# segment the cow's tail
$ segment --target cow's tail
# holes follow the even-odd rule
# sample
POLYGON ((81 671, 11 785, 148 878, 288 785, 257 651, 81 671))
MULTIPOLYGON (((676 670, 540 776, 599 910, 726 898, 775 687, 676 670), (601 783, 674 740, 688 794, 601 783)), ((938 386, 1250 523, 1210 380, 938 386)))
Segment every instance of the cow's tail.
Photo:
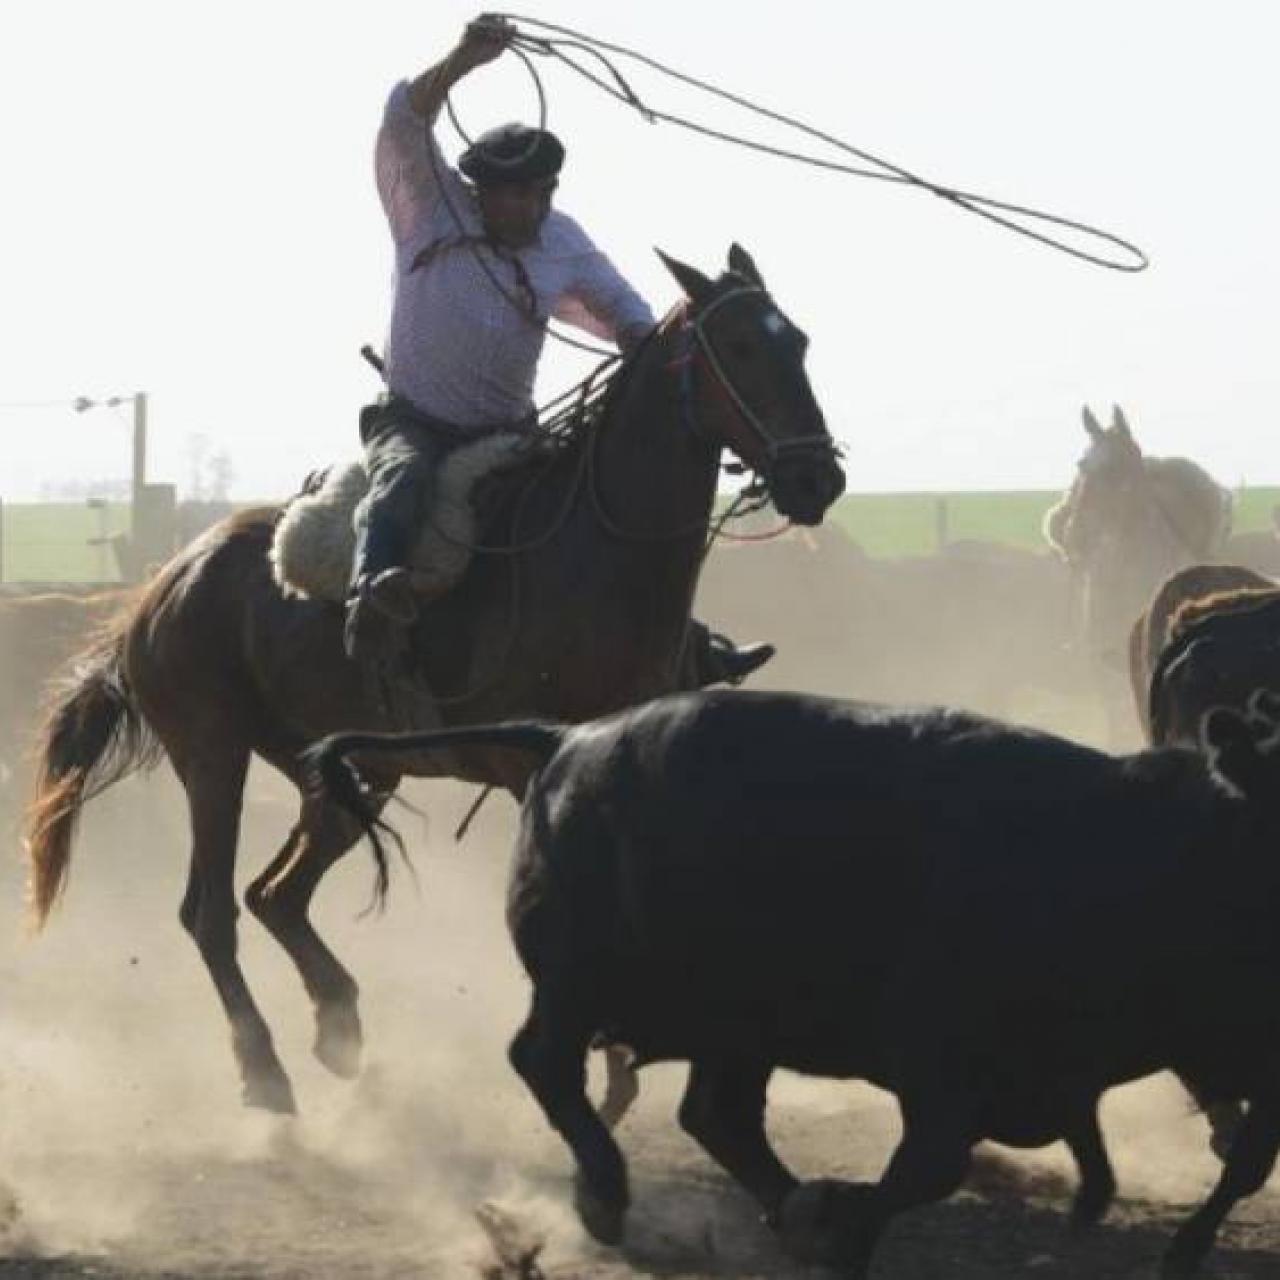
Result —
POLYGON ((122 778, 156 762, 161 746, 143 718, 129 690, 123 668, 124 627, 110 630, 77 659, 68 678, 54 696, 37 742, 37 783, 26 817, 24 846, 28 865, 28 898, 31 922, 35 929, 42 927, 68 879, 75 829, 84 804, 122 778))
POLYGON ((383 837, 389 838, 403 854, 403 843, 398 833, 379 816, 385 796, 366 785, 348 759, 357 755, 365 759, 379 755, 417 757, 433 751, 476 745, 504 748, 528 753, 534 757, 539 768, 553 756, 563 741, 567 727, 553 722, 515 721, 503 723, 414 733, 373 733, 351 732, 329 735, 303 752, 301 758, 308 789, 332 801, 356 819, 371 847, 377 868, 376 901, 384 900, 388 884, 388 862, 383 837))

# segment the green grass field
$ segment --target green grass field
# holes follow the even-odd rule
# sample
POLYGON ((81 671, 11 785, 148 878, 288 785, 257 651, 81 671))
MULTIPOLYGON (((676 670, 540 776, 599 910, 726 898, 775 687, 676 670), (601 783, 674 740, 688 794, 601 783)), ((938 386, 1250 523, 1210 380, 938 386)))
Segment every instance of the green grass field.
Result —
MULTIPOLYGON (((1049 491, 859 494, 844 497, 835 514, 836 521, 871 555, 880 556, 927 554, 937 549, 940 542, 973 539, 1039 549, 1044 546, 1040 528, 1044 514, 1061 494, 1049 491)), ((1246 489, 1236 494, 1234 531, 1269 528, 1271 508, 1280 500, 1280 487, 1246 489)))
MULTIPOLYGON (((976 539, 1038 549, 1043 545, 1039 528, 1045 511, 1060 495, 1051 491, 849 494, 838 505, 833 518, 870 554, 880 556, 927 554, 937 549, 942 534, 947 540, 976 539)), ((81 503, 4 504, 2 552, 0 578, 5 582, 84 582, 116 580, 116 569, 109 548, 91 545, 90 540, 128 530, 128 504, 112 503, 99 511, 81 503)), ((1241 490, 1236 496, 1235 531, 1268 528, 1271 508, 1280 500, 1280 487, 1241 490)))

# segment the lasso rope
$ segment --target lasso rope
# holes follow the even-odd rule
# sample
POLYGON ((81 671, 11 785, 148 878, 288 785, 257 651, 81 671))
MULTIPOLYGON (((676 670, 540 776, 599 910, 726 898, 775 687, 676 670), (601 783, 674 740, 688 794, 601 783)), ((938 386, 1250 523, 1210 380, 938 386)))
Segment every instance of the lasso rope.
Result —
POLYGON ((944 186, 803 122, 677 70, 639 52, 551 22, 508 13, 488 15, 506 20, 517 28, 509 46, 521 55, 538 85, 540 110, 545 125, 546 95, 528 55, 552 57, 638 113, 649 123, 666 122, 721 141, 801 163, 853 176, 914 186, 1017 234, 1084 261, 1113 270, 1135 273, 1148 268, 1148 257, 1139 247, 1111 232, 1083 222, 992 197, 944 186), (643 101, 608 56, 625 57, 680 83, 709 94, 821 142, 873 167, 869 168, 778 147, 724 131, 656 108, 643 101), (1109 257, 1103 250, 1091 251, 1027 223, 1073 232, 1088 241, 1096 241, 1119 252, 1109 257), (567 50, 588 54, 599 62, 612 81, 579 63, 567 50), (519 29, 523 25, 556 34, 539 36, 519 29))

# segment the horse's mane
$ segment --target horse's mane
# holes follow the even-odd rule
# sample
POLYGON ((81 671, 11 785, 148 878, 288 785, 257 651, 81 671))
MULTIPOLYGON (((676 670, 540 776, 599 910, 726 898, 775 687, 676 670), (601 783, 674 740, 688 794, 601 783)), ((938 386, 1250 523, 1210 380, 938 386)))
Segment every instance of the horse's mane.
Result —
POLYGON ((1207 558, 1214 554, 1229 533, 1233 506, 1233 496, 1195 462, 1183 457, 1162 458, 1144 457, 1144 468, 1153 488, 1157 504, 1185 546, 1196 554, 1207 558))

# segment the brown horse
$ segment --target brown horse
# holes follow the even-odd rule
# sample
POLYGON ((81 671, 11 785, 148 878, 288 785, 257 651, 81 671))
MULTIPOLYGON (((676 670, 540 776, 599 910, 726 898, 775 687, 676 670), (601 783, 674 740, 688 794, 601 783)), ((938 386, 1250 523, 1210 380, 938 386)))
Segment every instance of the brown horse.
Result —
POLYGON ((1170 745, 1153 739, 1149 711, 1151 678, 1162 652, 1187 621, 1186 609, 1201 602, 1218 600, 1223 593, 1262 591, 1274 588, 1275 581, 1247 567, 1234 564, 1195 564, 1179 570, 1164 581, 1133 625, 1129 639, 1129 675, 1136 711, 1147 743, 1151 745, 1170 745))
POLYGON ((1043 534, 1071 568, 1075 629, 1072 639, 1085 661, 1093 667, 1098 686, 1112 694, 1106 700, 1114 737, 1119 735, 1118 709, 1124 648, 1133 620, 1144 609, 1157 585, 1173 572, 1191 563, 1216 560, 1231 525, 1231 495, 1190 459, 1144 456, 1119 406, 1115 406, 1110 427, 1104 429, 1086 406, 1082 419, 1090 441, 1070 490, 1046 515, 1043 534))
MULTIPOLYGON (((324 873, 355 844, 360 827, 329 801, 308 793, 297 756, 304 745, 332 731, 483 722, 528 714, 577 722, 679 686, 680 660, 713 505, 721 450, 726 447, 763 478, 779 510, 801 524, 817 524, 844 486, 833 443, 804 371, 805 337, 776 307, 750 257, 735 244, 719 280, 663 257, 687 296, 616 376, 601 414, 539 469, 485 537, 520 553, 478 557, 460 586, 425 610, 413 640, 423 683, 399 683, 393 709, 342 651, 340 609, 282 593, 267 564, 277 509, 239 514, 205 534, 167 565, 128 617, 89 653, 46 726, 28 836, 32 909, 42 924, 68 875, 74 824, 85 800, 162 749, 186 790, 192 831, 191 868, 179 916, 202 954, 228 1017, 246 1103, 285 1112, 294 1108, 291 1086, 237 959, 234 875, 243 787, 254 753, 299 786, 301 814, 283 847, 247 889, 246 906, 292 957, 316 1010, 316 1056, 340 1076, 356 1072, 361 1046, 356 984, 307 919, 310 900, 324 873)), ((522 754, 481 748, 436 759, 430 772, 521 792, 530 764, 522 754)), ((394 791, 400 776, 388 772, 370 779, 380 804, 394 791)))

